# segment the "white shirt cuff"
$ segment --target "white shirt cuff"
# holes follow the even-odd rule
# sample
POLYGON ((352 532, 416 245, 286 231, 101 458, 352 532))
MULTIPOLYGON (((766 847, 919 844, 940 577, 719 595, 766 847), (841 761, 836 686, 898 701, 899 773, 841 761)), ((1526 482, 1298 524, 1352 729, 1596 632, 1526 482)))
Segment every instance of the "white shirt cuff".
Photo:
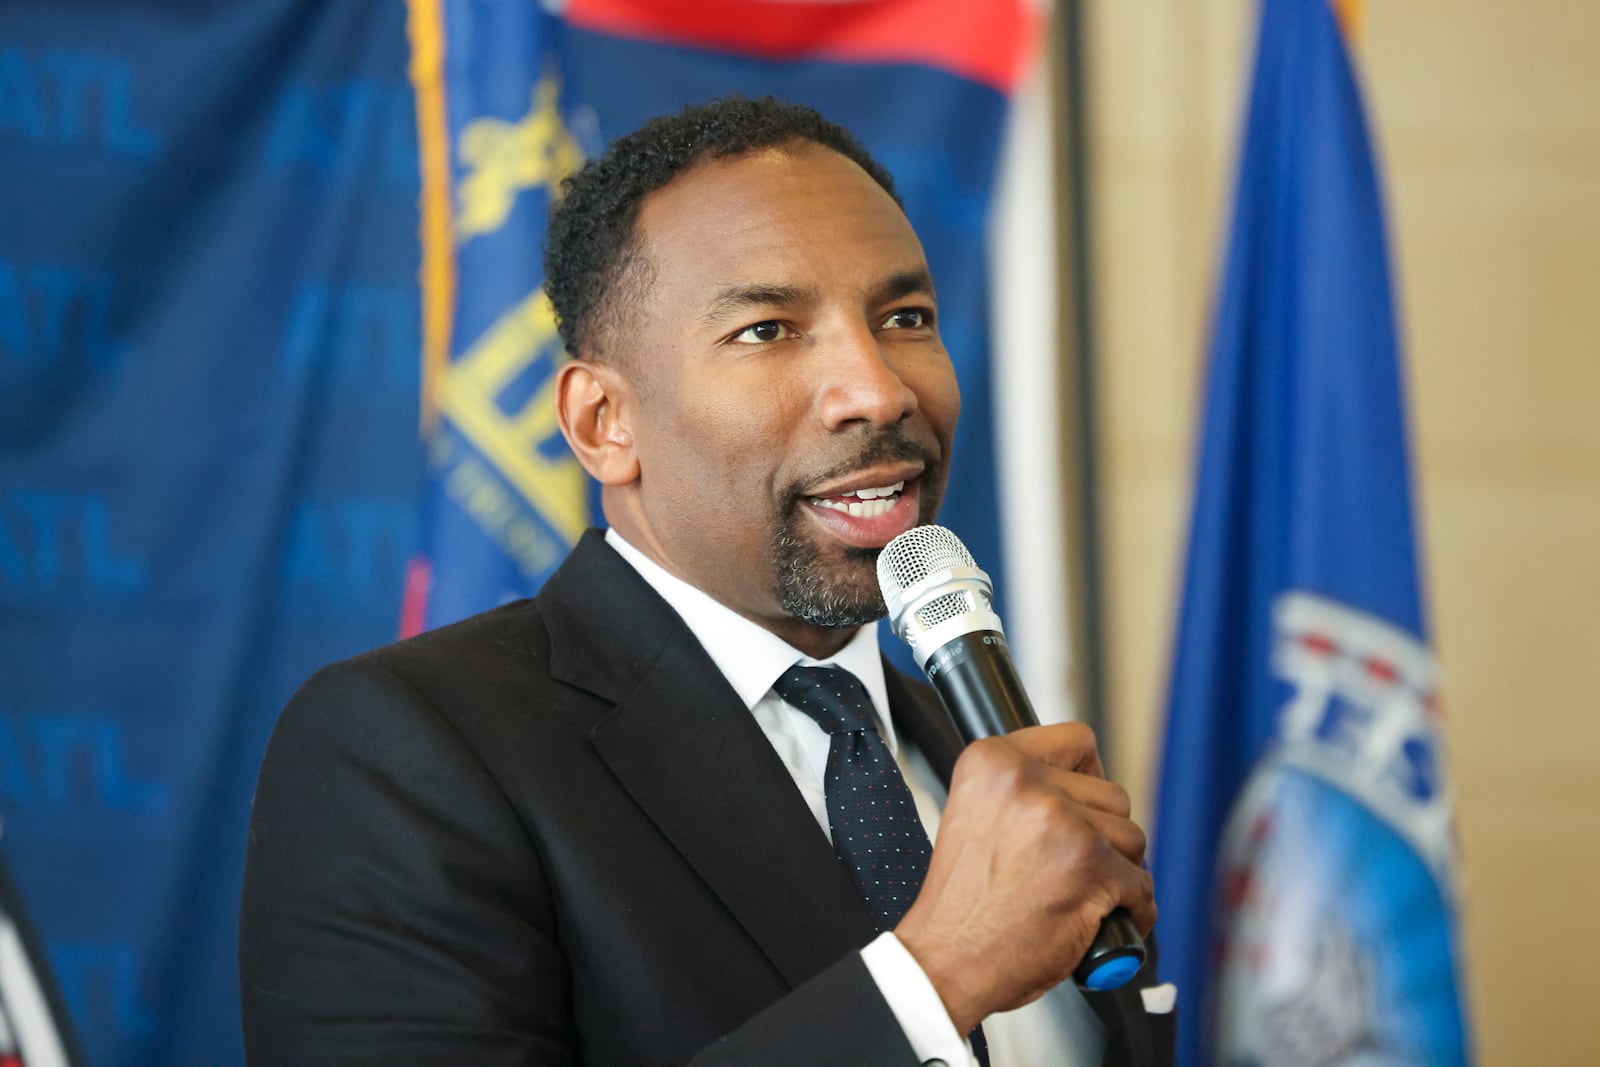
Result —
POLYGON ((917 961, 892 932, 885 932, 860 951, 862 959, 920 1062, 941 1061, 954 1067, 979 1067, 963 1035, 958 1034, 936 990, 917 961))

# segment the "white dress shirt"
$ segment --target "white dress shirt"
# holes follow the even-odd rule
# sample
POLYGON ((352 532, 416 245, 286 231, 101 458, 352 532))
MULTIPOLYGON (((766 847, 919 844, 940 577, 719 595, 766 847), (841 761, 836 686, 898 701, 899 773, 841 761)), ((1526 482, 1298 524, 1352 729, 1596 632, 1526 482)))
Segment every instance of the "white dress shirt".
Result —
MULTIPOLYGON (((880 733, 901 769, 931 840, 936 837, 945 790, 924 759, 909 746, 899 744, 890 715, 876 626, 862 626, 844 648, 825 661, 814 660, 655 563, 611 529, 605 539, 679 614, 757 721, 831 843, 824 780, 830 737, 812 718, 784 702, 771 687, 792 665, 836 665, 859 677, 872 701, 880 733)), ((1103 1026, 1071 984, 1066 982, 1039 1001, 1019 1010, 990 1016, 983 1022, 992 1067, 1030 1067, 1034 1064, 1072 1066, 1098 1064, 1104 1043, 1103 1026)), ((892 932, 885 932, 860 951, 862 959, 920 1061, 977 1066, 963 1035, 958 1034, 930 980, 892 932)))

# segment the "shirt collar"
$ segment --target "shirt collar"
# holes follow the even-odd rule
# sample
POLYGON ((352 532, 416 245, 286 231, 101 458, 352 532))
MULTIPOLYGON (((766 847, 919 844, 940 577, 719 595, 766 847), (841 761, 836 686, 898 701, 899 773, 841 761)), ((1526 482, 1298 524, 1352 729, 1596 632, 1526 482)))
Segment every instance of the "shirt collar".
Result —
POLYGON ((784 672, 796 664, 808 666, 834 665, 851 671, 866 687, 877 715, 879 732, 892 754, 898 745, 888 710, 887 693, 876 625, 863 625, 838 653, 824 661, 814 660, 763 627, 728 608, 703 591, 673 575, 628 542, 614 529, 607 529, 605 539, 681 617, 749 710, 754 708, 784 672))

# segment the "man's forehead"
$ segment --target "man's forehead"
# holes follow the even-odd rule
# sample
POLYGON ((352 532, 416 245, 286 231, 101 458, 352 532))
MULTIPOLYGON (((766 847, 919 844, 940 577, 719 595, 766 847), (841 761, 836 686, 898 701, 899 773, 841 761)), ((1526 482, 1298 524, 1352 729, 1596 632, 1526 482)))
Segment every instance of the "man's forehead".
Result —
POLYGON ((719 307, 756 302, 791 303, 806 297, 817 272, 859 274, 870 288, 899 288, 900 295, 918 288, 933 292, 919 241, 900 207, 886 191, 852 160, 824 146, 799 142, 701 162, 643 201, 635 238, 654 266, 670 272, 656 280, 692 284, 708 314, 719 307))
POLYGON ((793 138, 782 142, 708 156, 692 164, 665 184, 647 194, 642 201, 646 211, 652 202, 673 199, 687 188, 702 186, 723 186, 728 183, 745 184, 761 179, 771 181, 793 171, 812 171, 823 170, 854 175, 877 188, 882 189, 859 165, 833 148, 802 138, 793 138))

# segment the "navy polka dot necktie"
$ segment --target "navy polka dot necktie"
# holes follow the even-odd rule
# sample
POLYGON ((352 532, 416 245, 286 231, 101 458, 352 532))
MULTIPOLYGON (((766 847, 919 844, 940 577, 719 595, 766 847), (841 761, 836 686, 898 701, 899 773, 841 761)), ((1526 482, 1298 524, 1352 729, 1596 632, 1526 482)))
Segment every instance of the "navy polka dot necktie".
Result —
MULTIPOLYGON (((914 901, 926 873, 932 849, 909 790, 892 755, 877 728, 870 696, 857 676, 842 668, 792 666, 773 686, 782 699, 814 720, 831 737, 824 782, 828 816, 835 850, 860 893, 879 933, 894 928, 914 901)), ((980 1027, 970 1035, 979 1062, 987 1067, 987 1047, 980 1027)))
POLYGON ((917 813, 912 795, 875 723, 871 700, 859 678, 843 668, 794 666, 773 687, 786 702, 816 721, 831 738, 824 780, 828 816, 835 849, 861 895, 879 933, 894 928, 914 901, 928 867, 931 845, 917 813))

